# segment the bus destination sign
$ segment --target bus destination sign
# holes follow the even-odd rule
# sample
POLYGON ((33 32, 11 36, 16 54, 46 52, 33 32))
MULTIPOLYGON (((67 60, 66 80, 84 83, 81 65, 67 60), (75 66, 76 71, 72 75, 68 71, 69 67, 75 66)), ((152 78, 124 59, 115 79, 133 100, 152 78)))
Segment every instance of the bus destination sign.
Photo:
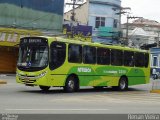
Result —
POLYGON ((43 38, 37 37, 33 37, 29 38, 25 37, 26 38, 22 38, 20 44, 33 44, 37 45, 42 44, 47 44, 47 40, 43 38))
POLYGON ((40 39, 34 39, 30 38, 32 39, 24 39, 23 42, 26 43, 41 43, 43 41, 40 39))

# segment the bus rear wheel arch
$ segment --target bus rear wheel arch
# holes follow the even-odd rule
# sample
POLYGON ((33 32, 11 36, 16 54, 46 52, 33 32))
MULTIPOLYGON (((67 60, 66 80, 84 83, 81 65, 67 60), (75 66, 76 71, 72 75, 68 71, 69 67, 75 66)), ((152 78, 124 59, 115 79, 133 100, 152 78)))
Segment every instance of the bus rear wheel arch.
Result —
POLYGON ((64 88, 65 92, 69 93, 74 92, 79 90, 79 80, 77 75, 71 74, 73 75, 68 76, 66 80, 64 88))
POLYGON ((128 89, 128 80, 126 76, 122 76, 119 80, 118 86, 115 86, 111 87, 115 90, 122 91, 124 91, 128 89))

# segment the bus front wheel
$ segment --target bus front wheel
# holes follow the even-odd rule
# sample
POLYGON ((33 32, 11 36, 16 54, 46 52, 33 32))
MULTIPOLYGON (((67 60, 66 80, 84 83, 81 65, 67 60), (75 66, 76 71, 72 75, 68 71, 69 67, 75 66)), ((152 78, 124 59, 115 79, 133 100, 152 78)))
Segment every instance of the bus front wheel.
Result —
POLYGON ((69 76, 66 81, 64 88, 65 92, 71 93, 72 92, 78 91, 79 87, 78 83, 78 79, 74 76, 69 76))
POLYGON ((51 88, 49 86, 39 86, 42 91, 47 91, 51 88))

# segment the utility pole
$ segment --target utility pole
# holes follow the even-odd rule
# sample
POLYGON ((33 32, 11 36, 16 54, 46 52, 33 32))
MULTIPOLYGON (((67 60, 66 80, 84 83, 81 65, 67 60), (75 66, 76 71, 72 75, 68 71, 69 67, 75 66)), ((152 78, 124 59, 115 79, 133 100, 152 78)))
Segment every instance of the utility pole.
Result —
POLYGON ((159 48, 160 46, 160 31, 158 31, 158 35, 157 44, 157 48, 159 48))
POLYGON ((130 19, 143 18, 141 17, 136 17, 127 15, 127 19, 126 28, 126 44, 128 47, 129 40, 129 36, 128 38, 129 34, 128 36, 129 28, 129 19, 130 19))
POLYGON ((128 41, 128 36, 129 24, 128 26, 129 22, 129 18, 128 20, 129 16, 130 15, 127 15, 127 19, 126 30, 126 44, 128 47, 129 39, 128 41))
POLYGON ((77 4, 77 2, 83 2, 83 0, 70 0, 73 2, 71 3, 66 3, 66 5, 72 5, 71 19, 71 35, 73 38, 73 34, 74 30, 73 30, 75 19, 75 14, 76 16, 75 11, 75 6, 81 6, 83 4, 77 4))
MULTIPOLYGON (((130 13, 127 11, 132 9, 129 7, 119 7, 121 8, 113 8, 113 10, 117 10, 118 9, 119 11, 119 12, 115 14, 119 15, 119 20, 120 18, 119 23, 119 31, 121 31, 121 20, 122 14, 130 13)), ((128 18, 127 20, 127 29, 128 27, 128 18)), ((128 31, 127 30, 127 34, 128 36, 128 31)), ((127 39, 129 37, 127 36, 126 36, 127 39)), ((128 14, 127 17, 129 17, 128 14)))
POLYGON ((117 10, 118 9, 119 11, 118 13, 115 14, 119 15, 119 20, 120 21, 119 24, 120 24, 120 27, 119 27, 121 29, 121 18, 122 16, 121 15, 126 13, 128 13, 126 10, 131 10, 131 8, 130 7, 120 7, 120 8, 113 8, 113 10, 117 10), (125 11, 124 11, 125 10, 125 11))

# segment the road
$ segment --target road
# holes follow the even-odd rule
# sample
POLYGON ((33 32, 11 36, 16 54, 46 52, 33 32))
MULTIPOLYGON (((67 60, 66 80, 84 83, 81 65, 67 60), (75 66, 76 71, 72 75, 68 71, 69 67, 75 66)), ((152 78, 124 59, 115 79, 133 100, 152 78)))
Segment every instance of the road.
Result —
POLYGON ((160 94, 152 93, 150 93, 151 85, 152 84, 134 86, 130 87, 128 91, 123 92, 113 91, 110 87, 100 91, 89 88, 84 88, 79 91, 80 92, 72 93, 64 93, 62 89, 58 88, 52 88, 49 92, 45 92, 41 91, 38 87, 29 87, 19 84, 18 85, 15 81, 15 77, 14 75, 12 76, 1 76, 0 79, 6 80, 8 83, 5 85, 0 85, 0 113, 8 113, 19 114, 23 113, 28 114, 58 114, 56 113, 64 114, 62 113, 68 114, 72 113, 77 114, 81 113, 82 114, 120 114, 149 113, 160 113, 160 94))

